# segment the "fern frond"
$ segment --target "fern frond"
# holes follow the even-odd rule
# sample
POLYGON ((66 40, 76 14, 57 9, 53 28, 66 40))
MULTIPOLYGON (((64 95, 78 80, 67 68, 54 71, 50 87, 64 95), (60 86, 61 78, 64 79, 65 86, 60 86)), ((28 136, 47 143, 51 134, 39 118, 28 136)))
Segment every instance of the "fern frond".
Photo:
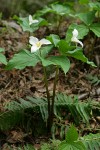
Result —
POLYGON ((77 121, 81 119, 80 118, 85 122, 89 122, 89 120, 91 116, 91 108, 90 103, 83 102, 79 101, 77 97, 72 98, 69 96, 64 95, 66 94, 57 94, 55 100, 55 105, 60 106, 66 106, 68 108, 75 120, 76 122, 76 115, 77 117, 77 121))
POLYGON ((86 150, 100 150, 100 133, 96 133, 98 134, 90 134, 82 137, 81 139, 86 148, 86 150))
POLYGON ((10 129, 20 122, 23 116, 23 115, 22 111, 18 112, 20 111, 7 111, 5 112, 0 114, 0 130, 6 130, 10 129))
MULTIPOLYGON (((23 98, 19 99, 19 102, 15 101, 13 101, 7 104, 5 107, 7 111, 4 112, 6 113, 1 113, 0 116, 0 128, 1 130, 5 130, 15 126, 18 122, 19 125, 19 123, 23 117, 25 110, 30 109, 35 111, 36 109, 36 112, 40 112, 42 117, 45 122, 47 121, 48 115, 47 99, 45 98, 38 98, 30 97, 28 96, 26 100, 22 99, 23 98)), ((83 120, 85 122, 89 122, 91 115, 92 106, 90 102, 83 102, 79 101, 77 97, 72 98, 69 96, 64 95, 66 94, 57 94, 55 98, 55 101, 54 112, 56 116, 60 117, 59 115, 60 113, 59 108, 65 108, 70 112, 73 117, 75 121, 80 122, 78 121, 83 120), (77 120, 76 118, 77 115, 77 120)))

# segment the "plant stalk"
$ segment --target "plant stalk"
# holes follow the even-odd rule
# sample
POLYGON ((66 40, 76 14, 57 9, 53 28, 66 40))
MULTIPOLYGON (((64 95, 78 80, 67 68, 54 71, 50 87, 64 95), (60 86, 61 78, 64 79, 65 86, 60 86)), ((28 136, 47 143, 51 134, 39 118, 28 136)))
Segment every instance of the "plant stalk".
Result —
POLYGON ((51 124, 50 118, 51 114, 50 107, 50 96, 48 88, 48 83, 46 71, 46 69, 43 65, 44 77, 44 81, 46 89, 46 92, 48 104, 48 114, 47 127, 49 132, 50 132, 51 124))
POLYGON ((57 65, 56 70, 56 72, 54 81, 53 92, 52 100, 51 109, 51 127, 53 123, 54 111, 54 104, 55 98, 56 88, 58 77, 59 67, 57 65))

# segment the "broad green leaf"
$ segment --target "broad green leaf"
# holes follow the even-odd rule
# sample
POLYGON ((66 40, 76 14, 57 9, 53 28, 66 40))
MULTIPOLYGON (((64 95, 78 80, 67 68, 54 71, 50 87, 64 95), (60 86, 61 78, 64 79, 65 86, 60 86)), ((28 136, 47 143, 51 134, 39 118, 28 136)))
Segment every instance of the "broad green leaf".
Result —
POLYGON ((90 2, 89 5, 93 10, 95 10, 100 11, 100 2, 90 2))
POLYGON ((62 141, 58 148, 58 150, 67 150, 66 147, 68 147, 68 143, 66 141, 62 141))
POLYGON ((60 40, 59 36, 54 34, 50 34, 47 38, 49 40, 51 40, 49 41, 55 45, 55 48, 60 40))
POLYGON ((75 46, 70 46, 69 43, 68 43, 64 40, 60 40, 59 44, 58 42, 58 47, 61 54, 64 54, 68 51, 76 49, 75 48, 75 46))
POLYGON ((61 143, 58 148, 58 150, 86 150, 86 149, 83 143, 81 142, 75 141, 77 142, 68 143, 64 141, 62 142, 61 143))
POLYGON ((73 124, 68 130, 66 135, 66 139, 67 143, 71 143, 77 140, 78 138, 78 133, 75 127, 74 126, 73 124))
POLYGON ((66 35, 66 40, 67 42, 71 41, 72 35, 72 31, 75 29, 77 29, 79 34, 78 35, 78 39, 83 39, 85 35, 86 36, 87 35, 89 31, 88 27, 84 25, 72 24, 71 24, 68 29, 66 35))
POLYGON ((87 150, 84 145, 81 141, 76 141, 78 142, 74 142, 72 145, 71 143, 71 147, 73 147, 73 150, 87 150))
POLYGON ((87 26, 91 25, 95 17, 95 11, 89 11, 91 12, 77 14, 76 16, 80 18, 80 20, 84 22, 87 26))
POLYGON ((50 12, 51 12, 51 8, 50 8, 47 6, 45 6, 42 10, 38 10, 33 16, 35 17, 39 17, 44 15, 50 12))
POLYGON ((1 53, 0 54, 0 62, 6 65, 7 65, 7 61, 5 56, 1 53))
MULTIPOLYGON (((33 30, 29 24, 29 18, 27 17, 23 18, 19 18, 18 22, 22 28, 24 32, 25 31, 33 32, 34 29, 33 30)), ((35 27, 33 28, 37 29, 38 29, 37 25, 36 24, 38 23, 34 24, 35 27)))
POLYGON ((45 58, 50 51, 52 50, 53 46, 52 45, 48 45, 48 46, 41 47, 39 51, 37 52, 40 52, 42 57, 45 58))
POLYGON ((70 67, 70 63, 69 59, 65 56, 52 56, 46 59, 41 58, 41 59, 43 66, 56 65, 60 67, 64 72, 65 74, 69 71, 70 67))
MULTIPOLYGON (((9 61, 6 67, 7 70, 13 69, 14 68, 19 69, 23 69, 27 66, 35 66, 40 60, 38 56, 39 51, 35 53, 31 53, 31 52, 27 50, 23 50, 21 51, 17 54, 15 54, 13 58, 9 61)), ((44 47, 39 50, 41 50, 41 54, 43 58, 44 57, 51 51, 52 47, 53 46, 48 46, 44 47)))
POLYGON ((48 24, 47 20, 43 19, 44 18, 39 18, 39 21, 38 26, 47 26, 48 24))
POLYGON ((94 67, 96 67, 96 66, 93 62, 89 61, 87 57, 83 54, 83 52, 81 48, 76 48, 75 50, 66 52, 66 55, 72 57, 77 58, 75 59, 81 60, 81 61, 86 63, 94 67))
POLYGON ((30 54, 32 53, 26 50, 24 50, 20 51, 17 55, 16 53, 13 58, 9 61, 7 67, 6 65, 6 70, 10 70, 14 68, 19 69, 23 69, 27 66, 35 66, 39 60, 38 61, 38 56, 37 58, 34 54, 30 54))
POLYGON ((69 14, 70 12, 70 7, 68 5, 56 4, 52 4, 51 7, 54 13, 55 12, 57 14, 61 15, 62 16, 66 14, 69 14))
POLYGON ((94 34, 98 37, 100 37, 100 23, 95 23, 91 25, 90 28, 91 31, 95 33, 94 34))
POLYGON ((0 52, 4 52, 4 48, 0 48, 0 52))
POLYGON ((42 10, 35 12, 37 13, 33 16, 35 17, 39 17, 44 15, 48 13, 52 13, 62 16, 68 14, 72 11, 70 6, 66 4, 67 5, 57 4, 59 3, 55 3, 51 4, 48 8, 48 6, 44 7, 42 10))
POLYGON ((41 18, 38 18, 39 22, 38 23, 34 23, 31 25, 29 25, 29 17, 24 17, 26 18, 17 18, 18 22, 22 28, 24 32, 25 31, 34 32, 35 31, 40 27, 38 26, 48 25, 48 23, 45 19, 41 18))
POLYGON ((89 2, 89 0, 79 0, 79 3, 82 4, 88 4, 89 2))

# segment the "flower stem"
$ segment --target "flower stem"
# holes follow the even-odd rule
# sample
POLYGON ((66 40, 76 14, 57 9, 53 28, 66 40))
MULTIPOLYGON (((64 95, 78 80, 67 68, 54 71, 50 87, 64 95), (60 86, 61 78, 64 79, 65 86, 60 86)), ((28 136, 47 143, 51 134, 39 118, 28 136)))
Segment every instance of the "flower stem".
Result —
POLYGON ((53 122, 54 111, 54 107, 55 95, 57 82, 58 77, 59 67, 57 66, 56 68, 56 72, 54 81, 53 92, 52 100, 51 109, 51 125, 53 122))
POLYGON ((48 83, 46 71, 46 69, 43 65, 44 77, 44 81, 46 89, 46 93, 48 102, 48 114, 47 127, 49 131, 50 129, 51 124, 50 121, 50 113, 51 115, 50 110, 50 96, 48 88, 48 83))

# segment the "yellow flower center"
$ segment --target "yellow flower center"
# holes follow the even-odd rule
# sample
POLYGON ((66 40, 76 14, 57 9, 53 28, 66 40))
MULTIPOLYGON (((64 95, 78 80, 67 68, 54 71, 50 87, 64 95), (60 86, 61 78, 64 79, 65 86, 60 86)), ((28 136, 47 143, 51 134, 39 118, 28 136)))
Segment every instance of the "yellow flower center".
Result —
POLYGON ((37 47, 41 47, 42 43, 41 45, 41 42, 38 42, 36 43, 37 47))

